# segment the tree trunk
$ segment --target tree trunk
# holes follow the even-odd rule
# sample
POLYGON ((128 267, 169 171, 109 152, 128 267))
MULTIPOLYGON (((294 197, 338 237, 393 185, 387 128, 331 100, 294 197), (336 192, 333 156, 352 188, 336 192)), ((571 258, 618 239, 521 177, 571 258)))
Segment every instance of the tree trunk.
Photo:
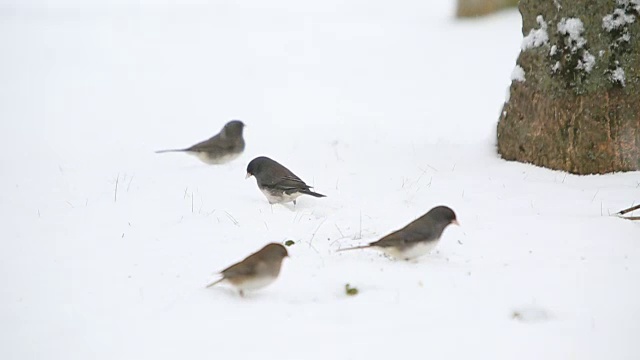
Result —
POLYGON ((619 171, 640 170, 640 0, 557 0, 551 1, 521 0, 519 7, 523 20, 523 44, 512 77, 509 98, 505 104, 498 123, 498 151, 504 159, 525 162, 578 174, 605 173, 619 171))
POLYGON ((514 7, 518 4, 518 0, 458 0, 456 14, 457 17, 473 17, 485 15, 495 12, 508 7, 514 7))

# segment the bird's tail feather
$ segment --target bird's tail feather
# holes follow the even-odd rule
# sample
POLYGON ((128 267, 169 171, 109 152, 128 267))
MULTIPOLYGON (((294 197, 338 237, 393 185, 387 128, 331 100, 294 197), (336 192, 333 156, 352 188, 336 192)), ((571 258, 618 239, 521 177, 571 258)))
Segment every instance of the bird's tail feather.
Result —
POLYGON ((154 152, 156 153, 160 153, 177 152, 183 152, 188 150, 186 149, 167 149, 165 150, 159 150, 154 152))
POLYGON ((310 195, 316 197, 326 197, 326 195, 325 195, 311 191, 312 190, 301 190, 300 192, 304 194, 310 195))
POLYGON ((225 280, 224 276, 223 278, 221 278, 213 282, 206 286, 206 288, 212 287, 213 286, 219 283, 224 280, 225 280))
POLYGON ((338 249, 337 252, 340 252, 353 250, 369 248, 372 246, 369 244, 365 245, 364 245, 353 247, 341 249, 338 249))

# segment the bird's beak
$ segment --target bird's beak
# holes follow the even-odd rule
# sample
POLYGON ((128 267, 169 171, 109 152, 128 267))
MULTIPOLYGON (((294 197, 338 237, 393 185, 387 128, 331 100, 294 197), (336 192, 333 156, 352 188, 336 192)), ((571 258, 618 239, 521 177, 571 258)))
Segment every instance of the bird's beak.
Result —
POLYGON ((450 223, 458 226, 461 226, 457 219, 455 219, 450 223))
POLYGON ((250 173, 246 173, 245 179, 247 179, 253 175, 250 173))

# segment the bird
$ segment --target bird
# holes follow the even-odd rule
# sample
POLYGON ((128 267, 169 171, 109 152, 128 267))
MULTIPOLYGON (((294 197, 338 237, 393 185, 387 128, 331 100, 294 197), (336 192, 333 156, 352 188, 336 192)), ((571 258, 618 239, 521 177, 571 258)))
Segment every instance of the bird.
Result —
POLYGON ((219 133, 208 139, 198 143, 190 147, 182 149, 173 149, 156 151, 156 153, 179 152, 185 152, 198 157, 203 162, 210 165, 215 165, 227 163, 235 159, 241 155, 245 148, 245 142, 243 136, 243 131, 245 124, 239 120, 232 120, 225 124, 219 133))
POLYGON ((283 259, 289 256, 286 248, 282 245, 278 243, 269 243, 258 251, 252 254, 241 261, 221 271, 222 278, 210 283, 207 288, 211 287, 223 281, 228 282, 239 290, 240 296, 244 296, 245 291, 257 290, 270 284, 276 280, 280 272, 283 259))
POLYGON ((386 254, 396 259, 412 260, 428 253, 437 245, 442 234, 445 228, 451 224, 459 225, 454 211, 450 208, 446 206, 437 206, 428 211, 427 213, 397 231, 393 232, 374 242, 365 245, 337 250, 344 251, 369 248, 376 248, 381 250, 386 254))
POLYGON ((264 194, 270 204, 293 202, 295 206, 298 197, 304 194, 316 197, 326 197, 325 195, 317 193, 311 190, 312 187, 308 185, 291 171, 279 163, 267 157, 261 156, 254 159, 248 164, 246 178, 253 176, 256 178, 258 187, 264 194))

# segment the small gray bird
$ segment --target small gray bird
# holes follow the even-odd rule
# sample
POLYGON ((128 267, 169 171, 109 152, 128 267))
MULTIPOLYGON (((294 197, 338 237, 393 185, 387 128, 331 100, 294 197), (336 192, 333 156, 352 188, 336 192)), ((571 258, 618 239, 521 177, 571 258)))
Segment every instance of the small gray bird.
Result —
POLYGON ((264 194, 270 204, 293 202, 295 206, 298 197, 304 194, 310 195, 316 197, 324 197, 326 196, 312 191, 310 186, 309 186, 291 171, 279 163, 267 157, 260 156, 254 159, 248 164, 246 177, 255 176, 259 188, 264 194))
POLYGON ((198 157, 203 162, 210 165, 223 164, 232 161, 241 155, 245 147, 245 142, 243 138, 243 129, 245 125, 242 121, 236 120, 232 120, 223 127, 220 132, 207 140, 203 141, 185 149, 173 149, 156 151, 156 153, 177 152, 184 152, 198 157))
POLYGON ((367 248, 377 248, 381 250, 386 254, 394 258, 408 260, 414 259, 428 253, 437 245, 444 230, 448 225, 452 224, 459 225, 453 210, 445 206, 436 206, 424 215, 400 229, 378 240, 367 245, 337 250, 342 251, 367 248))
POLYGON ((240 295, 244 297, 244 291, 249 290, 256 290, 264 287, 276 280, 280 272, 283 259, 289 256, 287 250, 283 245, 276 243, 270 243, 255 253, 249 256, 243 260, 221 271, 222 278, 208 285, 207 288, 215 285, 223 281, 227 281, 239 290, 240 295))

